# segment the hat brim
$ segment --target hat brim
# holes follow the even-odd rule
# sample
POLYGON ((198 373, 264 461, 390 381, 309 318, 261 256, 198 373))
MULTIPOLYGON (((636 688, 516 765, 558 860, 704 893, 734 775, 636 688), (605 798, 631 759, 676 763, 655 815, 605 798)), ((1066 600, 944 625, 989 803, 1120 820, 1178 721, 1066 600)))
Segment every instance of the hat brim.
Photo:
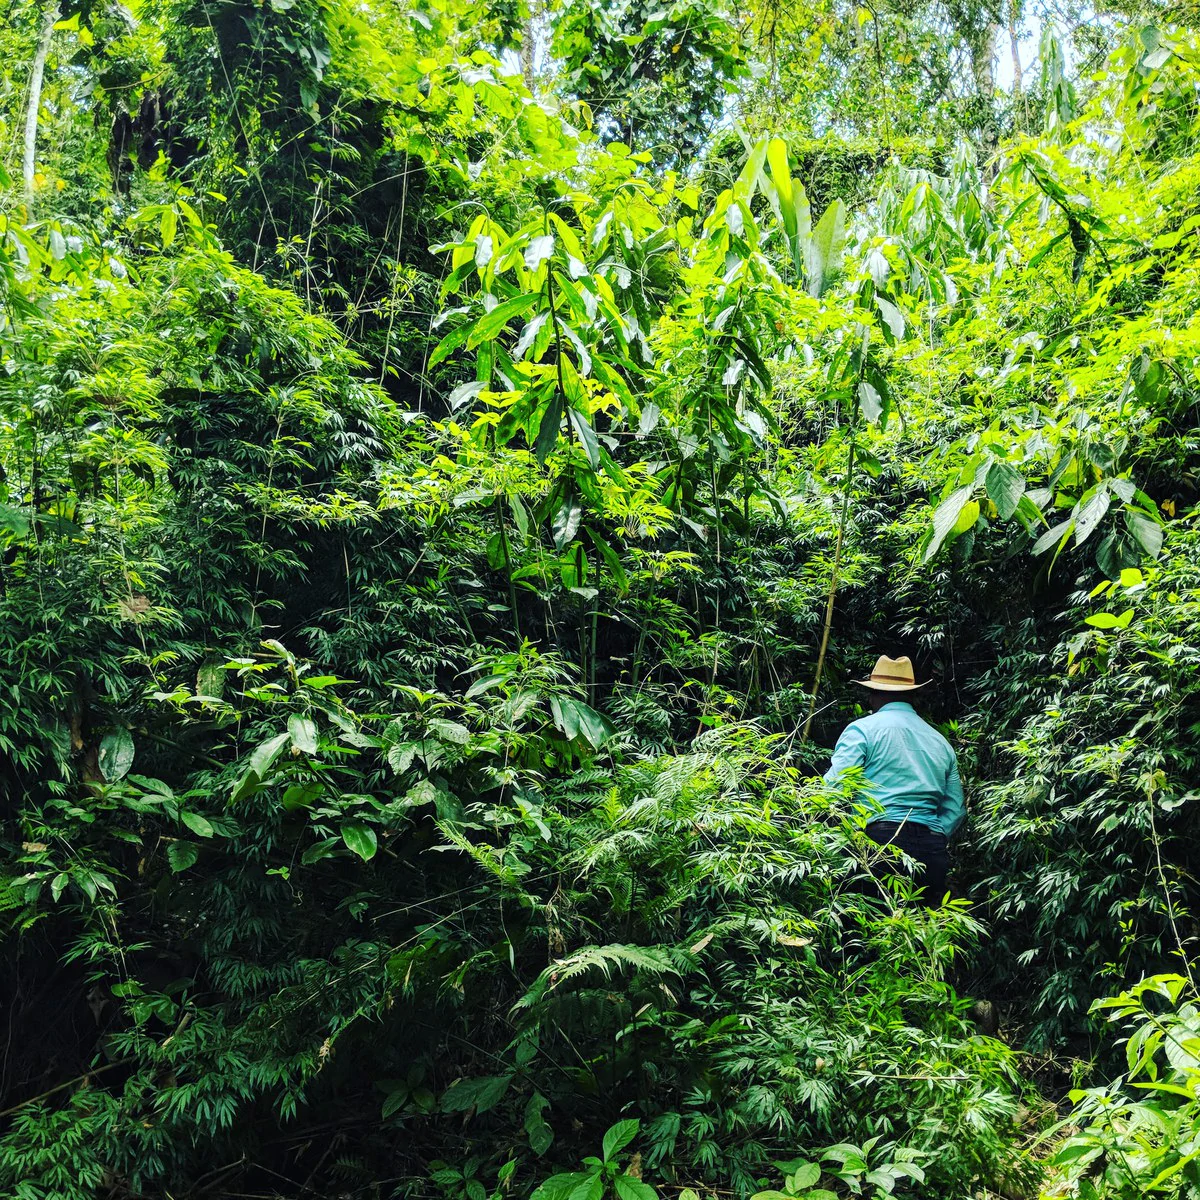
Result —
POLYGON ((853 682, 862 687, 881 692, 906 692, 918 690, 928 685, 929 680, 918 683, 883 683, 870 680, 854 680, 853 682))

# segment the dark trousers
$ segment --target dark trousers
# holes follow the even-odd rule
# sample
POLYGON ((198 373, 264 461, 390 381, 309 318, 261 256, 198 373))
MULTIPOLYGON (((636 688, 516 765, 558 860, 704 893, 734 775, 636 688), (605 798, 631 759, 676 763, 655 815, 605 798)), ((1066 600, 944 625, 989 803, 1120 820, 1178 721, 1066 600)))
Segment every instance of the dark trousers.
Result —
MULTIPOLYGON (((894 845, 919 864, 913 875, 913 883, 924 890, 920 893, 920 903, 925 907, 934 907, 940 904, 944 896, 948 864, 947 840, 945 836, 920 823, 914 822, 875 821, 866 826, 865 833, 878 845, 894 845)), ((891 861, 881 861, 872 868, 878 878, 894 874, 900 869, 898 863, 891 861)))

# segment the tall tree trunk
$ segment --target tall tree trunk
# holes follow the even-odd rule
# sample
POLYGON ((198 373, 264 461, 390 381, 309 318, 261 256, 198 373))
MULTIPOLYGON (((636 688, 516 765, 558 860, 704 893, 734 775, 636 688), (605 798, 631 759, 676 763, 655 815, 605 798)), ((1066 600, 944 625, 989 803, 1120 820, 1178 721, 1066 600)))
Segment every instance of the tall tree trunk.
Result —
POLYGON ((536 4, 532 2, 529 5, 529 14, 524 24, 520 56, 523 76, 531 93, 535 92, 535 58, 538 9, 536 4))
POLYGON ((34 188, 38 123, 45 66, 51 44, 54 28, 60 17, 60 10, 56 0, 50 0, 39 39, 31 71, 28 105, 26 113, 24 135, 23 176, 24 191, 27 210, 32 211, 34 188))
POLYGON ((989 20, 970 41, 972 69, 977 97, 981 106, 981 131, 986 148, 994 148, 999 138, 995 107, 995 60, 1000 24, 989 20))
POLYGON ((1020 98, 1023 94, 1022 68, 1020 60, 1018 27, 1019 15, 1019 0, 1010 0, 1008 7, 1008 33, 1010 45, 1013 73, 1013 94, 1015 98, 1020 98))

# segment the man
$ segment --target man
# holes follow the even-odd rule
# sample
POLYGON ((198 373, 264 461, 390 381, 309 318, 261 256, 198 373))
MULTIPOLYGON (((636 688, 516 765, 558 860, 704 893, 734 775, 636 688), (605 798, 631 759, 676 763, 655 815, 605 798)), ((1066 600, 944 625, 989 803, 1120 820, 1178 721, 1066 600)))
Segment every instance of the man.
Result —
POLYGON ((864 790, 883 808, 882 815, 865 826, 868 836, 878 845, 896 845, 919 864, 913 883, 923 889, 922 902, 927 908, 942 902, 948 865, 947 842, 965 819, 965 806, 955 753, 944 737, 917 715, 907 697, 927 683, 916 684, 911 659, 880 656, 869 679, 854 681, 868 690, 872 714, 848 725, 838 740, 824 781, 835 785, 849 768, 861 767, 865 778, 864 790))

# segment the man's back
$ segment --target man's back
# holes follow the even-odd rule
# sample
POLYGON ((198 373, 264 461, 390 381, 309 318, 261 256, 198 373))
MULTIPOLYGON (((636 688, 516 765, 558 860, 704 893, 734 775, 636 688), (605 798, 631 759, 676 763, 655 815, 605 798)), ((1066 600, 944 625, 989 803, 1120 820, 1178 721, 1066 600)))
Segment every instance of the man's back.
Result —
POLYGON ((825 781, 835 784, 847 768, 861 767, 867 783, 866 790, 884 809, 882 820, 899 822, 916 821, 948 837, 960 826, 965 812, 955 753, 948 742, 905 701, 891 701, 868 716, 849 724, 839 740, 825 781))

